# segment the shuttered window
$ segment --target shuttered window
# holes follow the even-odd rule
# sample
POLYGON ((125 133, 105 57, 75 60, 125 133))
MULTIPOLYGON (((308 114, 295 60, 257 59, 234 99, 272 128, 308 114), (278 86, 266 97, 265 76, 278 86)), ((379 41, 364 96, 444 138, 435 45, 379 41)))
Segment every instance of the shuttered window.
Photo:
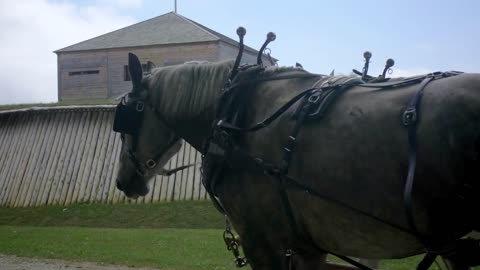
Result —
POLYGON ((86 70, 82 71, 79 71, 69 72, 69 76, 86 75, 95 74, 99 74, 99 70, 86 70))

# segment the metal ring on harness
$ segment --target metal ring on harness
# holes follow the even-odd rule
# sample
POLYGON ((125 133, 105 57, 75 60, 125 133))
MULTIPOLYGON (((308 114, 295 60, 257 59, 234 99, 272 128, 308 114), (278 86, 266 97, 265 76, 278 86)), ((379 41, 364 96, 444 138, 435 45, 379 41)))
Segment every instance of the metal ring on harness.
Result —
POLYGON ((145 106, 144 104, 145 103, 141 101, 137 101, 136 104, 136 111, 141 112, 143 111, 145 106))
POLYGON ((156 167, 156 162, 152 159, 150 159, 146 161, 145 164, 147 168, 152 169, 156 167))
POLYGON ((408 108, 408 109, 404 111, 402 119, 404 121, 402 121, 404 126, 409 126, 415 124, 417 120, 417 112, 416 108, 408 108))

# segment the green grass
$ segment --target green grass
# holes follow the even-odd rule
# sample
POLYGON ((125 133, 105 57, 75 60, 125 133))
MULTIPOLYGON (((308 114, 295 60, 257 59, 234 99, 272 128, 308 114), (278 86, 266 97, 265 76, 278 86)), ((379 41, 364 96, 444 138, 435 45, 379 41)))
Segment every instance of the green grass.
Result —
MULTIPOLYGON (((218 229, 146 229, 63 227, 3 226, 0 229, 0 253, 20 256, 64 259, 76 261, 89 261, 110 264, 126 265, 133 267, 156 267, 162 269, 188 270, 199 269, 233 269, 232 255, 226 250, 221 238, 222 230, 218 229)), ((398 270, 410 270, 415 268, 421 256, 400 260, 386 260, 381 262, 381 269, 398 270)), ((439 270, 435 265, 430 270, 439 270)), ((336 262, 341 262, 340 260, 332 259, 336 262)))
POLYGON ((31 257, 53 258, 77 261, 86 261, 133 266, 146 266, 177 270, 190 269, 233 269, 232 255, 227 252, 222 239, 223 217, 217 212, 209 201, 181 201, 152 204, 122 204, 116 205, 94 204, 83 204, 67 206, 53 206, 30 208, 0 208, 0 253, 31 257))
POLYGON ((116 104, 119 102, 115 100, 106 100, 102 99, 100 100, 80 100, 66 101, 62 101, 51 103, 40 103, 22 104, 18 104, 0 105, 0 111, 7 110, 11 110, 28 108, 33 107, 53 107, 58 106, 79 105, 101 105, 116 104))
MULTIPOLYGON (((210 201, 185 201, 181 202, 168 202, 153 204, 126 204, 114 205, 86 204, 67 206, 54 206, 31 208, 0 208, 0 253, 31 257, 54 258, 78 261, 86 261, 133 266, 153 267, 174 270, 213 269, 234 269, 233 257, 225 248, 222 238, 223 218, 213 207, 210 201)), ((380 269, 397 270, 406 270, 415 269, 421 257, 418 256, 401 260, 386 260, 381 262, 380 269)), ((431 270, 439 269, 434 265, 431 270)))
POLYGON ((133 267, 138 267, 142 266, 181 270, 198 269, 233 269, 232 258, 225 248, 222 239, 222 230, 216 229, 126 229, 70 227, 42 227, 20 226, 0 226, 0 253, 31 257, 56 258, 78 261, 90 261, 110 264, 127 265, 133 267))
POLYGON ((217 212, 209 201, 183 201, 179 202, 168 202, 152 204, 120 204, 116 205, 96 204, 85 204, 66 206, 54 206, 30 208, 0 208, 0 225, 52 226, 74 226, 104 228, 190 228, 198 229, 211 228, 223 228, 223 217, 217 212))

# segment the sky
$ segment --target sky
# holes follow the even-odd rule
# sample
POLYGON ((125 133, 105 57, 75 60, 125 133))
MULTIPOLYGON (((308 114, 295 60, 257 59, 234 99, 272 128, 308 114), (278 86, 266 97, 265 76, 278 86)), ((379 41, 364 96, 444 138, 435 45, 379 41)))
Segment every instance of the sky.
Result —
MULTIPOLYGON (((480 73, 480 1, 474 0, 398 0, 394 1, 352 0, 340 0, 332 1, 310 0, 283 1, 277 0, 246 0, 238 1, 216 0, 177 0, 177 13, 237 40, 235 31, 238 26, 243 26, 247 29, 246 44, 259 50, 268 32, 275 32, 278 38, 269 45, 273 56, 279 59, 279 65, 290 66, 298 62, 307 70, 315 73, 328 74, 333 68, 337 73, 350 74, 352 67, 361 70, 364 63, 362 53, 367 50, 372 51, 371 74, 376 75, 381 72, 388 57, 395 60, 392 76, 406 76, 437 71, 457 70, 480 73)), ((0 104, 35 103, 57 102, 57 57, 53 51, 174 10, 174 0, 0 0, 0 104)))

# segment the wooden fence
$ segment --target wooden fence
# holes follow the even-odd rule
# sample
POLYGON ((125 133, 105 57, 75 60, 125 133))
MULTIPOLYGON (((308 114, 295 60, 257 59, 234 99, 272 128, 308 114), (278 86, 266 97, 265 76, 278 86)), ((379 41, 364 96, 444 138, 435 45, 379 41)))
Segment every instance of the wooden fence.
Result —
MULTIPOLYGON (((201 182, 200 165, 195 166, 167 177, 158 175, 150 183, 150 192, 147 196, 134 200, 127 199, 115 186, 115 181, 121 144, 120 135, 112 131, 115 106, 77 106, 69 107, 37 108, 0 112, 0 207, 28 207, 48 205, 67 205, 75 203, 95 202, 102 203, 148 203, 160 201, 185 200, 197 200, 208 199, 201 182)), ((185 143, 177 155, 172 158, 164 168, 171 169, 185 164, 200 163, 201 155, 189 145, 185 143)), ((328 270, 353 270, 357 268, 339 264, 329 263, 328 270)), ((378 267, 378 261, 363 260, 362 263, 374 267, 378 267)))
MULTIPOLYGON (((129 202, 134 203, 147 203, 161 201, 206 199, 206 193, 201 183, 200 166, 195 166, 167 177, 158 175, 150 183, 150 192, 147 196, 134 200, 127 199, 115 186, 115 181, 121 144, 120 136, 112 131, 115 106, 78 106, 71 107, 36 108, 21 110, 0 112, 0 206, 9 207, 23 207, 47 205, 64 205, 88 202, 115 203, 129 202)), ((178 154, 171 159, 165 168, 172 168, 186 164, 201 162, 201 155, 189 145, 185 143, 178 154)))

